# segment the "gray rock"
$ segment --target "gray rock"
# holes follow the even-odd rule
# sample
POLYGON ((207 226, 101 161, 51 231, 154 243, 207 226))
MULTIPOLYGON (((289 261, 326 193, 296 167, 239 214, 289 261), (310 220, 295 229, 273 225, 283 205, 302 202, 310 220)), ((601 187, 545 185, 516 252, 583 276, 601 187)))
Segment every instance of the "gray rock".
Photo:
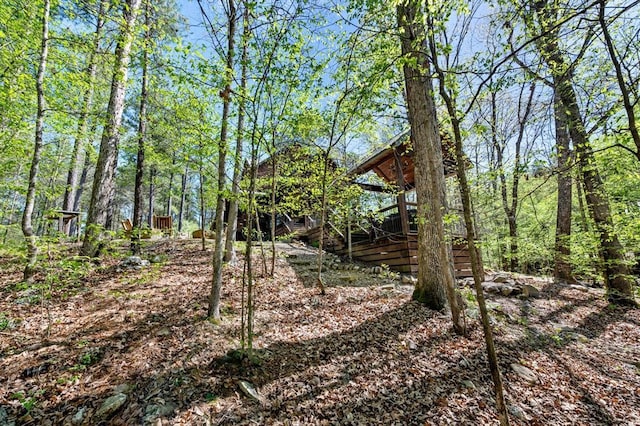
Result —
POLYGON ((106 399, 98 409, 95 414, 95 417, 100 418, 105 418, 109 416, 115 412, 123 406, 127 399, 127 395, 123 393, 118 393, 106 399))
POLYGON ((123 260, 122 265, 126 266, 130 266, 141 265, 142 261, 141 257, 137 256, 129 256, 123 260))
POLYGON ((509 281, 511 278, 511 276, 505 273, 499 273, 495 275, 494 275, 491 281, 495 282, 496 283, 503 283, 509 281))
POLYGON ((84 420, 86 413, 87 409, 86 407, 82 407, 75 413, 71 419, 71 423, 74 425, 81 425, 84 420))
POLYGON ((391 290, 395 289, 395 285, 393 284, 385 284, 378 287, 378 288, 382 290, 391 290))
POLYGON ((540 293, 538 289, 537 288, 533 286, 528 284, 524 284, 523 286, 522 284, 522 291, 521 295, 525 298, 535 298, 539 297, 540 293))
POLYGON ((164 328, 160 328, 156 333, 156 336, 161 337, 165 337, 171 335, 171 330, 167 327, 162 327, 164 328))
POLYGON ((476 387, 472 380, 464 380, 462 383, 463 386, 468 389, 475 390, 476 390, 476 387))
POLYGON ((154 404, 150 405, 145 408, 145 415, 143 418, 143 424, 148 425, 155 424, 158 419, 172 415, 175 410, 177 406, 171 402, 166 403, 161 405, 154 404))
POLYGON ((464 369, 468 369, 472 367, 472 363, 467 359, 463 357, 462 358, 458 363, 459 366, 464 369))
POLYGON ((0 406, 0 425, 5 426, 15 426, 15 420, 9 419, 9 416, 5 408, 0 406))
POLYGON ((499 284, 495 282, 490 281, 488 282, 483 282, 481 285, 483 289, 485 292, 497 294, 501 292, 503 285, 499 284))
POLYGON ((517 418, 521 420, 530 420, 530 419, 523 410, 519 406, 515 405, 508 405, 507 409, 510 415, 517 418))
POLYGON ((584 292, 588 292, 589 290, 588 288, 582 285, 576 284, 573 284, 569 285, 569 288, 577 290, 584 292))
POLYGON ((538 380, 537 375, 533 371, 526 367, 520 364, 512 363, 510 366, 516 374, 528 382, 532 383, 536 383, 538 380))
POLYGON ((500 289, 500 293, 504 296, 508 296, 510 295, 514 292, 514 288, 510 286, 506 285, 503 285, 500 289))
POLYGON ((246 381, 241 380, 237 383, 239 387, 244 394, 251 399, 257 402, 261 403, 265 402, 263 398, 253 386, 252 384, 246 381))
POLYGON ((132 388, 133 387, 129 384, 127 383, 123 383, 121 384, 116 386, 113 391, 115 393, 128 393, 132 388))

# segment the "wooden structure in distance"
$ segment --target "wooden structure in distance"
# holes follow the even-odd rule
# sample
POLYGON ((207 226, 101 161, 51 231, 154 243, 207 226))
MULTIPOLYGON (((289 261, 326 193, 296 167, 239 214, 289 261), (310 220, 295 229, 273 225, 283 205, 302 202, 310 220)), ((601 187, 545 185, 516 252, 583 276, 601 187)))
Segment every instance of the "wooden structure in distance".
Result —
MULTIPOLYGON (((351 255, 353 259, 371 263, 388 265, 390 269, 403 273, 416 274, 418 270, 417 243, 417 204, 407 201, 406 194, 415 188, 415 166, 413 160, 412 144, 410 140, 410 131, 406 130, 391 140, 388 146, 361 163, 349 172, 356 182, 358 177, 372 171, 384 181, 386 185, 378 185, 359 183, 366 191, 396 193, 396 204, 388 206, 378 212, 382 219, 356 230, 351 233, 351 255)), ((465 234, 453 235, 452 248, 454 273, 457 278, 472 276, 470 259, 465 234)), ((325 240, 327 249, 343 256, 348 256, 348 251, 346 233, 333 232, 329 229, 325 229, 325 240)), ((454 175, 456 164, 445 138, 443 138, 443 161, 445 177, 454 175)), ((319 239, 319 229, 308 230, 305 236, 310 242, 319 239)))
MULTIPOLYGON (((58 221, 58 231, 66 234, 67 232, 69 223, 74 220, 78 220, 82 212, 78 211, 56 210, 52 214, 46 215, 48 220, 58 221)), ((76 226, 76 232, 79 228, 79 226, 76 226)))
POLYGON ((153 215, 152 221, 153 223, 153 229, 157 229, 161 230, 163 234, 171 236, 173 229, 172 216, 159 216, 153 215))

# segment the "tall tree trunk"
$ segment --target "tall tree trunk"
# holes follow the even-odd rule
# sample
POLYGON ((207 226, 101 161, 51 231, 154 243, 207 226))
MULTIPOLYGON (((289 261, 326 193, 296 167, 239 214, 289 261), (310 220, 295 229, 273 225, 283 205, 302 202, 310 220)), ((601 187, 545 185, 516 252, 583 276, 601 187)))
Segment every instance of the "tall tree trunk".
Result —
POLYGON ((258 154, 258 145, 256 141, 256 123, 254 122, 251 138, 250 137, 251 145, 250 177, 248 192, 247 221, 246 224, 247 230, 247 234, 245 250, 245 255, 246 287, 247 294, 246 303, 246 310, 243 302, 243 311, 242 324, 241 339, 243 348, 246 336, 247 349, 249 356, 252 356, 254 308, 253 307, 253 299, 254 277, 252 257, 253 245, 253 225, 254 221, 260 235, 259 224, 259 220, 256 208, 256 190, 258 154))
POLYGON ((165 215, 170 216, 172 215, 173 201, 172 192, 173 194, 173 188, 174 174, 175 176, 174 170, 176 162, 176 156, 174 151, 172 158, 172 166, 169 177, 169 183, 167 197, 167 201, 165 215))
POLYGON ((37 75, 36 85, 37 97, 37 108, 35 132, 35 141, 24 210, 22 220, 22 229, 27 245, 27 263, 24 270, 24 280, 27 282, 32 282, 34 278, 35 268, 38 250, 32 224, 32 217, 34 209, 36 194, 36 187, 43 143, 43 134, 45 110, 46 104, 44 92, 44 78, 47 64, 49 43, 49 32, 50 0, 44 0, 42 19, 42 27, 41 52, 37 75))
POLYGON ((436 117, 432 83, 429 71, 429 63, 423 48, 426 42, 424 25, 419 17, 419 7, 421 3, 417 0, 406 0, 396 7, 398 24, 401 30, 401 41, 402 53, 407 59, 403 66, 408 113, 414 150, 416 192, 418 199, 418 281, 412 297, 432 309, 439 310, 446 308, 448 299, 451 308, 454 329, 458 333, 463 333, 465 329, 460 307, 454 290, 455 282, 452 274, 450 252, 444 230, 443 213, 445 188, 442 149, 436 117))
POLYGON ((571 164, 571 156, 569 135, 567 129, 567 118, 564 114, 564 109, 561 104, 559 97, 555 94, 554 99, 554 103, 556 138, 556 148, 558 175, 557 176, 557 208, 554 265, 554 278, 556 281, 571 282, 575 282, 572 273, 572 268, 569 260, 570 252, 572 197, 572 180, 570 168, 571 164))
POLYGON ((181 194, 179 210, 178 219, 178 233, 182 232, 185 209, 186 191, 187 187, 188 169, 188 165, 187 165, 182 175, 181 190, 181 194))
MULTIPOLYGON (((99 49, 102 29, 104 25, 104 15, 106 4, 106 0, 98 0, 98 9, 96 19, 96 27, 93 40, 93 49, 89 55, 87 71, 87 88, 84 94, 82 107, 78 122, 76 133, 67 179, 63 201, 63 210, 74 210, 74 198, 76 193, 78 182, 78 170, 84 147, 87 132, 88 118, 89 111, 93 102, 94 86, 97 67, 97 63, 96 59, 99 49)), ((66 223, 65 232, 67 235, 71 235, 71 226, 72 222, 71 220, 66 223)))
POLYGON ((148 88, 148 64, 151 39, 150 12, 150 0, 146 0, 145 7, 145 36, 143 45, 142 68, 142 75, 138 123, 138 145, 135 177, 134 192, 133 227, 131 234, 131 250, 134 255, 140 253, 140 234, 142 225, 143 193, 143 181, 145 162, 145 150, 147 130, 147 110, 148 88))
POLYGON ((553 82, 568 119, 567 124, 574 147, 583 182, 588 209, 599 235, 600 247, 600 255, 603 265, 603 274, 609 301, 614 303, 634 305, 633 282, 630 276, 630 270, 625 262, 622 246, 615 231, 608 198, 596 163, 572 82, 572 68, 560 50, 557 29, 551 30, 557 11, 542 0, 541 2, 532 2, 531 7, 534 12, 543 35, 535 41, 553 76, 553 82))
MULTIPOLYGON (((454 131, 458 180, 459 180, 465 226, 473 276, 475 293, 479 308, 483 329, 490 370, 493 383, 500 423, 503 426, 509 426, 509 419, 504 397, 504 391, 492 329, 482 286, 484 280, 482 263, 478 249, 475 242, 476 238, 475 224, 473 219, 470 190, 465 168, 466 160, 463 150, 460 123, 455 115, 456 111, 455 106, 446 95, 441 81, 440 92, 445 94, 445 99, 452 122, 452 126, 454 131)), ((442 73, 440 79, 445 78, 442 73)))
POLYGON ((329 152, 323 152, 322 158, 323 162, 322 184, 321 193, 321 208, 319 226, 318 254, 317 259, 317 284, 321 295, 325 295, 326 293, 325 287, 322 278, 323 260, 324 238, 326 221, 327 203, 327 179, 329 164, 329 152))
POLYGON ((489 365, 493 383, 497 409, 501 426, 508 426, 510 422, 504 396, 504 391, 492 329, 484 295, 484 291, 481 284, 484 280, 484 273, 479 251, 476 246, 476 229, 473 215, 470 190, 466 172, 467 159, 463 151, 461 124, 455 97, 449 95, 445 83, 445 72, 439 67, 437 46, 434 36, 430 34, 429 45, 439 84, 439 92, 445 104, 450 118, 454 136, 456 163, 456 167, 462 204, 465 227, 467 235, 467 241, 470 257, 475 291, 482 322, 489 365))
MULTIPOLYGON (((276 235, 277 201, 276 197, 277 185, 278 163, 277 153, 276 153, 274 148, 273 154, 271 157, 272 169, 270 187, 270 203, 271 207, 270 224, 270 234, 271 250, 272 248, 270 271, 266 273, 272 278, 275 271, 276 250, 275 247, 276 235)), ((273 144, 275 144, 276 135, 274 130, 272 137, 273 144)))
POLYGON ((232 196, 230 200, 227 224, 227 232, 225 242, 225 251, 224 260, 228 262, 235 261, 234 243, 236 239, 238 224, 238 198, 240 191, 240 183, 242 176, 242 160, 245 112, 247 81, 248 59, 248 49, 250 36, 249 5, 243 0, 243 24, 242 47, 241 64, 240 97, 238 101, 238 114, 236 143, 233 173, 231 192, 232 196))
POLYGON ((235 0, 228 0, 227 19, 228 28, 227 41, 225 84, 224 90, 220 94, 223 100, 223 108, 220 139, 218 153, 218 171, 217 194, 216 216, 215 220, 216 228, 213 258, 213 271, 211 291, 209 299, 208 317, 220 321, 220 297, 222 285, 222 273, 224 249, 223 243, 224 223, 224 216, 226 200, 225 192, 226 178, 227 135, 231 98, 231 86, 233 78, 234 51, 236 20, 236 13, 235 0))
POLYGON ((101 250, 100 235, 107 222, 107 218, 115 191, 115 175, 117 164, 118 148, 120 136, 119 132, 121 125, 124 108, 126 86, 131 47, 134 36, 135 23, 141 0, 127 0, 123 8, 124 20, 116 46, 114 67, 106 123, 103 131, 94 179, 91 200, 89 207, 85 236, 81 251, 82 255, 97 256, 101 250))
POLYGON ((151 165, 149 172, 149 186, 148 209, 148 216, 147 220, 150 228, 152 229, 154 224, 153 225, 153 220, 155 209, 155 194, 156 190, 155 179, 157 173, 155 167, 151 165))
POLYGON ((205 252, 206 246, 206 242, 205 209, 204 182, 203 158, 202 158, 199 167, 199 184, 200 203, 201 233, 201 250, 205 252))

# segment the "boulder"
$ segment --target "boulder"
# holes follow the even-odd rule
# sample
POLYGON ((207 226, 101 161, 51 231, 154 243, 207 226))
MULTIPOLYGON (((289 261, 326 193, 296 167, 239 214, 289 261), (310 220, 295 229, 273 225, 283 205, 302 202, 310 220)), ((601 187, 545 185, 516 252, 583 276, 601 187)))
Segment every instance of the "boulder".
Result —
POLYGON ((503 273, 498 273, 494 275, 491 281, 495 282, 496 283, 503 283, 508 281, 511 280, 511 276, 509 274, 503 273))
POLYGON ((520 420, 526 421, 530 420, 529 416, 527 416, 523 409, 516 405, 508 405, 507 409, 510 415, 519 419, 520 420))
POLYGON ((535 298, 539 297, 540 293, 538 289, 535 287, 531 285, 527 284, 523 284, 521 287, 522 293, 521 292, 522 297, 527 298, 535 298))
POLYGON ((177 409, 176 405, 171 402, 165 402, 167 403, 155 405, 157 404, 148 405, 145 409, 145 415, 143 418, 143 425, 152 425, 156 424, 158 419, 169 416, 177 409))
POLYGON ((462 383, 463 386, 468 389, 472 390, 476 390, 476 387, 472 380, 464 380, 462 383))
POLYGON ((241 390, 246 396, 255 401, 260 403, 264 403, 264 399, 258 392, 251 383, 243 380, 238 381, 238 385, 241 390))
POLYGON ((15 421, 10 419, 8 414, 5 408, 0 406, 0 425, 13 426, 15 425, 15 421))
POLYGON ((123 393, 118 393, 106 399, 98 409, 95 414, 95 417, 102 419, 109 417, 110 415, 114 413, 124 405, 127 399, 127 395, 123 393))
POLYGON ((538 380, 537 375, 530 369, 520 364, 512 363, 510 366, 515 373, 519 376, 526 381, 530 383, 536 383, 538 380))
POLYGON ((82 407, 75 413, 71 419, 71 424, 75 425, 79 425, 83 423, 87 409, 86 407, 82 407))
POLYGON ((586 286, 577 284, 571 284, 570 283, 569 288, 584 292, 588 292, 589 290, 586 286))
POLYGON ((503 285, 500 289, 500 293, 504 296, 508 296, 510 295, 514 292, 514 288, 510 286, 506 285, 503 285))
POLYGON ((484 291, 490 293, 496 293, 494 294, 500 293, 503 286, 503 285, 500 284, 495 282, 490 281, 488 282, 483 282, 481 285, 484 291))

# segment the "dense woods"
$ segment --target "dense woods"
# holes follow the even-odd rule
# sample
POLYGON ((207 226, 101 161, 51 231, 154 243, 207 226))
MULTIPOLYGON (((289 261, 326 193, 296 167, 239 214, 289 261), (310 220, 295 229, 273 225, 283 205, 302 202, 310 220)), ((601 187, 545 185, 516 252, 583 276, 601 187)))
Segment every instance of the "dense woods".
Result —
MULTIPOLYGON (((177 240, 199 238, 201 254, 209 259, 206 317, 216 324, 225 323, 225 286, 237 285, 228 272, 236 268, 242 281, 240 355, 253 361, 257 280, 277 276, 277 241, 290 239, 296 218, 319 228, 313 283, 319 296, 327 293, 325 249, 333 248, 338 233, 350 258, 353 238, 385 203, 362 189, 377 187, 406 211, 404 192, 415 194, 418 271, 412 298, 433 310, 448 310, 455 334, 468 335, 465 300, 454 278, 451 228, 463 228, 476 293, 471 302, 479 304, 499 424, 509 424, 491 326, 483 294, 484 270, 547 277, 560 284, 584 283, 605 289, 600 301, 614 307, 636 307, 640 253, 640 140, 637 116, 640 111, 640 6, 637 2, 610 0, 473 1, 407 0, 382 1, 112 0, 11 0, 0 5, 0 257, 20 260, 22 286, 45 284, 65 259, 105 260, 124 245, 128 254, 141 255, 144 245, 162 236, 177 240), (358 181, 350 171, 408 129, 416 183, 397 180, 393 189, 374 179, 358 181)), ((395 172, 404 166, 398 157, 395 172)))

